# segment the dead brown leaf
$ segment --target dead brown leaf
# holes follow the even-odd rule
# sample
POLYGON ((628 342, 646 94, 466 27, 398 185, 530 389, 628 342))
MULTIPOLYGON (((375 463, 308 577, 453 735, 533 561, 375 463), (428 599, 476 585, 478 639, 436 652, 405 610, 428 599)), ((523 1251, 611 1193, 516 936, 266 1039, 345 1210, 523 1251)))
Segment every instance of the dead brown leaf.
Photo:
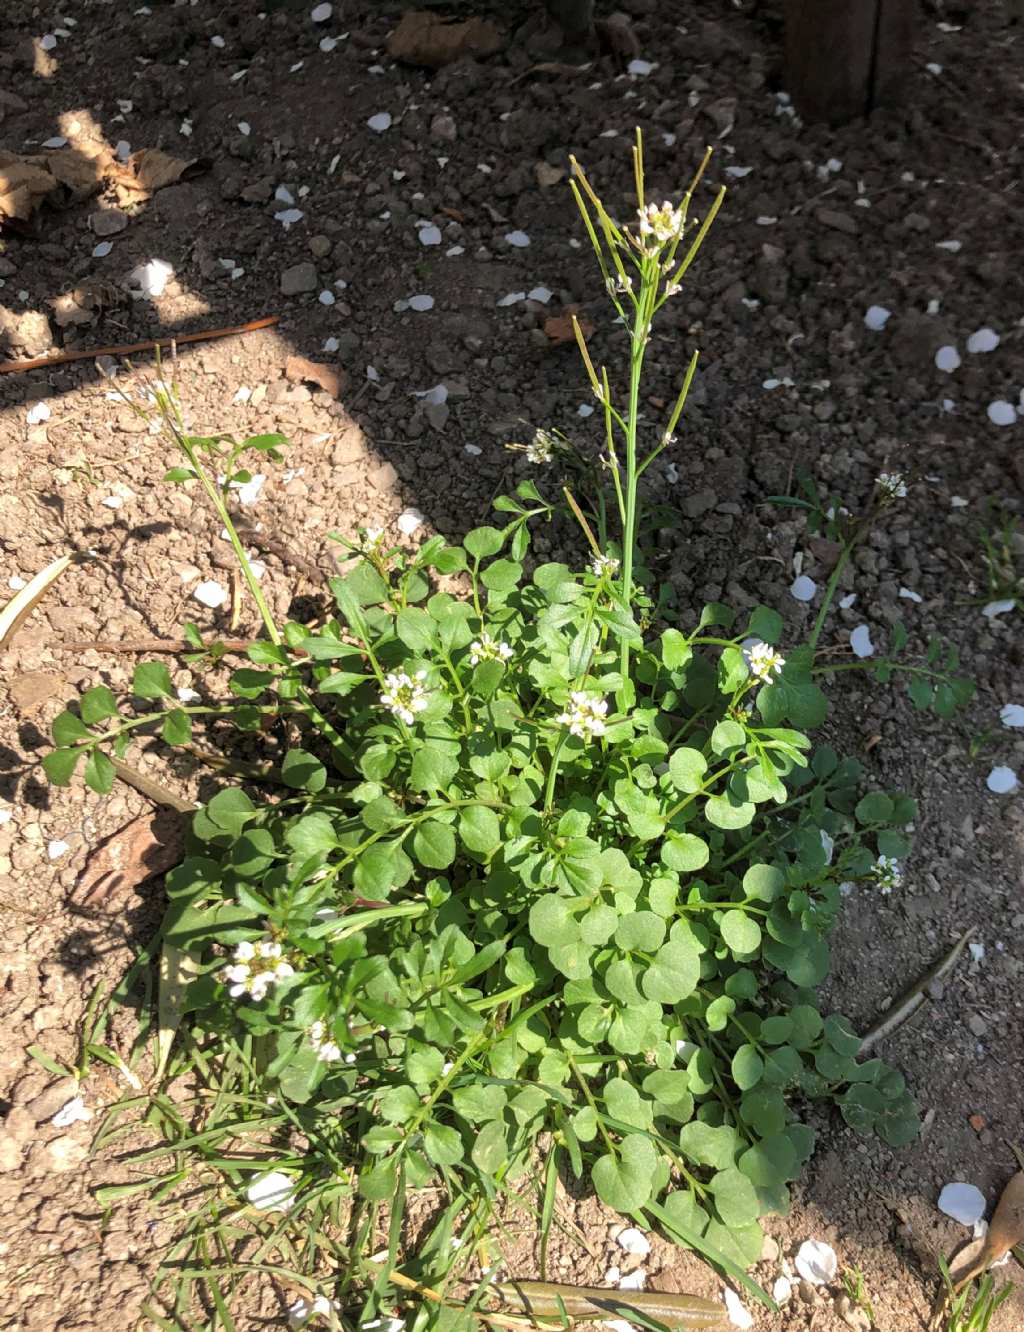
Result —
POLYGON ((564 168, 551 165, 545 161, 541 160, 534 165, 534 171, 538 185, 542 188, 549 188, 561 182, 565 177, 566 172, 564 168))
POLYGON ((0 151, 0 221, 9 220, 28 222, 37 206, 57 190, 59 184, 48 170, 35 164, 33 160, 13 153, 0 151))
POLYGON ((102 843, 91 856, 71 894, 72 903, 80 908, 101 909, 109 912, 121 907, 134 890, 152 876, 166 872, 180 861, 184 853, 184 833, 186 816, 174 810, 162 809, 155 814, 148 811, 138 816, 102 843))
POLYGON ((286 359, 285 375, 288 380, 295 383, 315 383, 336 400, 340 396, 345 382, 342 372, 330 366, 312 361, 305 357, 292 355, 286 359))
POLYGON ((504 40, 500 28, 487 20, 475 17, 462 22, 448 22, 440 15, 431 12, 410 10, 404 14, 399 25, 388 39, 387 48, 391 58, 411 64, 437 69, 460 59, 491 56, 503 48, 504 40))
POLYGON ((114 163, 108 173, 122 204, 136 203, 144 200, 160 189, 194 177, 209 169, 210 161, 204 158, 182 159, 154 148, 146 148, 133 153, 125 163, 114 163))
POLYGON ((574 315, 584 337, 589 337, 594 331, 594 325, 570 308, 562 314, 548 317, 544 322, 543 327, 544 332, 552 342, 558 344, 562 343, 575 342, 576 337, 573 325, 574 315))

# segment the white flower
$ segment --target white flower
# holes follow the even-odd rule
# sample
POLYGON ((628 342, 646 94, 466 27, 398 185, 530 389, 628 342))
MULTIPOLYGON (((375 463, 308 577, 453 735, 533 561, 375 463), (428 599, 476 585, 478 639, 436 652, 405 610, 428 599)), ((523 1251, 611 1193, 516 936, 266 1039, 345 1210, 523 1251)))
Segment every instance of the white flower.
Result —
POLYGON ((607 713, 607 701, 577 690, 570 693, 566 711, 556 718, 557 722, 568 727, 570 733, 584 740, 605 734, 606 727, 604 719, 607 713))
POLYGON ((289 1307, 287 1312, 288 1324, 291 1328, 301 1328, 313 1317, 319 1315, 325 1318, 329 1318, 332 1312, 340 1312, 340 1304, 322 1295, 312 1297, 306 1296, 299 1296, 289 1307))
POLYGON ((904 476, 900 473, 892 473, 882 472, 876 479, 876 484, 889 499, 901 499, 906 497, 908 492, 904 476))
POLYGON ((880 886, 883 894, 888 895, 895 888, 900 886, 902 879, 902 869, 896 859, 881 855, 877 860, 872 873, 880 886))
POLYGON ((308 1032, 308 1038, 319 1060, 323 1062, 336 1062, 342 1059, 342 1052, 340 1046, 332 1039, 328 1037, 328 1029, 324 1021, 318 1020, 312 1023, 308 1032))
POLYGON ((84 1098, 79 1095, 67 1101, 64 1105, 52 1118, 51 1123, 55 1128, 66 1128, 78 1122, 89 1121, 94 1113, 85 1105, 84 1098))
POLYGON ((674 208, 667 200, 660 207, 653 203, 638 211, 640 235, 655 249, 676 239, 681 235, 685 221, 682 209, 674 208))
POLYGON ((779 675, 786 660, 768 644, 760 642, 752 645, 747 652, 747 660, 751 675, 763 682, 769 682, 773 675, 779 675))
POLYGON ((834 1279, 838 1266, 837 1254, 825 1241, 809 1240, 803 1242, 794 1259, 794 1264, 798 1275, 813 1285, 827 1284, 834 1279))
POLYGON ((368 553, 375 553, 380 545, 382 545, 384 537, 384 530, 381 528, 368 528, 361 529, 362 545, 362 549, 368 553))
POLYGON ((426 690, 422 682, 426 678, 427 670, 419 670, 413 678, 405 671, 387 673, 385 677, 385 686, 381 694, 381 704, 408 725, 413 725, 417 713, 421 712, 428 706, 429 700, 426 690))
POLYGON ((293 1204, 296 1185, 292 1177, 281 1171, 272 1171, 255 1179, 246 1189, 246 1196, 250 1204, 260 1210, 277 1211, 288 1211, 293 1204))
POLYGON ((620 561, 615 557, 599 554, 592 559, 589 569, 598 579, 606 576, 612 577, 617 573, 620 567, 620 561))
POLYGON ((270 987, 277 982, 295 976, 295 971, 291 964, 282 959, 282 944, 269 939, 255 941, 243 941, 237 945, 232 955, 232 960, 218 971, 218 977, 227 987, 231 998, 241 998, 248 996, 257 1002, 265 998, 270 987))
POLYGON ((494 640, 487 632, 482 632, 479 639, 470 643, 470 664, 476 667, 480 662, 489 660, 506 661, 512 657, 513 651, 512 646, 504 642, 494 640))
POLYGON ((536 464, 546 464, 552 461, 556 446, 556 441, 550 433, 539 428, 535 432, 532 440, 526 447, 526 455, 529 462, 536 464))

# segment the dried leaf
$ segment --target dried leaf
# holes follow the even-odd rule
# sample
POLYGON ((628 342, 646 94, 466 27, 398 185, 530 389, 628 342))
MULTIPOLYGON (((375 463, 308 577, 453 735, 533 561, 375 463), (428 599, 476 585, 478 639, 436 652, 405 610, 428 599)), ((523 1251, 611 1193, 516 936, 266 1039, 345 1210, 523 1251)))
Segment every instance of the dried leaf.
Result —
POLYGON ((182 1015, 182 1003, 188 983, 196 975, 197 965, 195 959, 185 952, 166 942, 162 950, 160 962, 158 1001, 157 1063, 155 1074, 156 1082, 162 1076, 182 1015))
POLYGON ((126 162, 113 164, 109 174, 122 203, 138 202, 147 198, 160 189, 184 180, 190 179, 208 169, 211 165, 208 159, 182 159, 154 148, 146 148, 133 153, 126 162))
MULTIPOLYGON (((544 320, 543 331, 553 343, 564 343, 575 342, 576 338, 573 323, 573 310, 569 309, 561 315, 551 316, 544 320)), ((594 331, 594 326, 588 319, 580 317, 577 313, 576 320, 585 338, 589 337, 594 331)))
POLYGON ((996 1262, 1018 1244, 1024 1243, 1024 1171, 1019 1171, 1010 1180, 1003 1192, 991 1220, 986 1240, 992 1255, 991 1262, 996 1262))
POLYGON ((977 930, 972 926, 962 934, 950 950, 931 967, 899 997, 862 1038, 860 1053, 864 1053, 876 1043, 904 1025, 926 1001, 926 989, 934 982, 945 976, 955 964, 968 940, 977 930))
POLYGON ((37 575, 8 602, 0 613, 0 652, 8 647, 21 624, 40 602, 51 584, 63 573, 72 562, 74 557, 65 555, 55 560, 37 575))
POLYGON ((344 377, 338 370, 330 366, 312 361, 305 357, 294 355, 287 358, 285 369, 285 376, 289 381, 298 383, 305 382, 315 383, 332 397, 338 399, 344 386, 344 377))
POLYGON ((72 902, 78 907, 94 909, 101 907, 108 912, 121 907, 134 890, 152 876, 166 872, 181 860, 184 853, 185 816, 172 810, 162 810, 155 814, 149 811, 139 815, 98 846, 89 859, 71 895, 72 902))
POLYGON ((501 50, 504 43, 500 28, 487 20, 475 17, 462 22, 448 22, 440 15, 431 12, 410 10, 404 14, 398 26, 388 39, 387 50, 393 59, 416 65, 437 69, 463 58, 479 58, 492 55, 501 50))
POLYGON ((542 188, 550 188, 560 183, 565 177, 565 168, 554 166, 545 161, 541 160, 534 165, 534 172, 538 185, 542 188))
POLYGON ((11 153, 0 151, 0 223, 6 220, 29 221, 36 208, 57 189, 57 182, 49 171, 37 165, 30 159, 11 153))
POLYGON ((574 1286, 568 1284, 533 1281, 513 1281, 498 1284, 496 1288, 504 1301, 534 1317, 560 1317, 564 1313, 570 1319, 589 1322, 628 1319, 630 1311, 636 1311, 673 1327, 688 1329, 720 1326, 727 1313, 721 1305, 691 1295, 651 1291, 627 1291, 574 1286))

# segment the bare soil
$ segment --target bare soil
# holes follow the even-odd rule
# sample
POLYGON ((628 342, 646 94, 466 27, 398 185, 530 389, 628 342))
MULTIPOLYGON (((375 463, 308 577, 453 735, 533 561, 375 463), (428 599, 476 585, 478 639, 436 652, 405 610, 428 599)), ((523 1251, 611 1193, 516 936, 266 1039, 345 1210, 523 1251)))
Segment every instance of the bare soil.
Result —
MULTIPOLYGON (((433 72, 394 63, 385 50, 399 4, 336 3, 330 22, 312 24, 309 2, 122 6, 71 0, 62 13, 8 0, 0 40, 0 145, 24 153, 54 136, 162 149, 209 165, 137 206, 103 258, 88 222, 112 194, 41 212, 25 232, 4 231, 0 270, 7 357, 127 342, 281 316, 275 329, 182 348, 175 369, 195 429, 289 435, 288 470, 272 470, 248 516, 274 612, 309 613, 333 564, 328 532, 393 524, 410 504, 426 517, 421 531, 465 532, 528 465, 504 446, 541 424, 595 447, 599 433, 574 351, 544 332, 544 321, 575 305, 594 326, 594 358, 619 365, 622 347, 564 180, 570 152, 585 164, 613 210, 628 218, 632 126, 645 128, 650 198, 676 197, 709 142, 717 148, 708 184, 731 190, 693 279, 652 344, 644 410, 654 429, 695 345, 703 355, 685 424, 657 479, 658 496, 675 514, 656 535, 656 574, 673 589, 682 623, 708 599, 779 607, 796 642, 815 612, 790 597, 796 557, 821 586, 828 575, 797 516, 764 503, 804 471, 851 509, 864 502, 883 468, 914 478, 907 502, 859 553, 824 643, 847 661, 850 629, 864 622, 881 650, 896 619, 906 622, 914 654, 937 632, 957 643, 978 699, 952 724, 917 714, 900 690, 852 672, 835 676, 831 742, 864 760, 874 781, 915 794, 922 812, 903 888, 889 899, 858 888, 837 937, 828 999, 863 1028, 969 924, 985 956, 963 960, 918 1020, 883 1049, 906 1074, 926 1118, 922 1140, 898 1151, 858 1137, 833 1114, 815 1113, 820 1142, 789 1216, 767 1224, 778 1248, 754 1273, 769 1285, 804 1238, 824 1239, 863 1273, 882 1332, 921 1328, 935 1284, 935 1258, 968 1236, 934 1206, 944 1182, 973 1181, 994 1201, 1016 1166, 1007 1144, 1024 1136, 1022 801, 985 789, 993 763, 1024 770, 1024 733, 1000 726, 999 708, 1024 701, 1020 610, 989 619, 980 532, 1022 509, 1024 417, 1000 429, 986 415, 992 400, 1018 403, 1024 384, 1021 26, 999 0, 926 7, 904 107, 836 131, 799 124, 781 98, 781 31, 774 8, 623 0, 649 75, 628 74, 615 54, 573 69, 534 6, 502 7, 503 50, 433 72), (127 273, 154 258, 174 269, 163 296, 133 301, 122 289, 127 273), (96 319, 61 330, 49 301, 88 283, 96 319), (292 354, 327 363, 340 379, 339 397, 284 375, 292 354), (968 355, 965 338, 984 325, 1001 335, 994 353, 968 355), (933 357, 946 344, 958 345, 964 364, 943 374, 933 357), (881 332, 864 326, 869 305, 892 311, 881 332), (394 308, 418 293, 435 298, 427 312, 394 308), (291 206, 304 215, 290 227, 274 217, 291 206), (443 383, 446 403, 415 396, 443 383), (544 286, 551 297, 501 301, 544 286)), ((0 823, 0 1089, 7 1114, 0 1142, 1 1326, 82 1330, 134 1324, 168 1224, 141 1202, 104 1216, 92 1190, 126 1176, 116 1155, 89 1156, 90 1122, 59 1130, 49 1122, 72 1093, 28 1055, 30 1045, 72 1064, 89 996, 121 975, 162 912, 159 878, 82 907, 74 889, 97 847, 150 805, 136 790, 49 789, 38 768, 52 717, 87 684, 127 685, 137 639, 180 638, 185 621, 227 633, 228 609, 207 610, 192 594, 207 579, 230 587, 230 548, 197 498, 161 483, 169 449, 117 400, 99 365, 88 360, 0 378, 0 544, 3 587, 14 589, 63 553, 80 553, 2 656, 0 823)), ((600 1283, 612 1256, 608 1215, 590 1198, 561 1203, 584 1237, 553 1241, 553 1274, 600 1283)), ((757 1319, 757 1329, 839 1331, 838 1283, 757 1319)), ((647 1284, 718 1296, 721 1282, 694 1258, 656 1240, 647 1284)), ((215 789, 209 773, 140 749, 131 761, 190 795, 215 789)), ((125 1089, 114 1070, 91 1076, 82 1091, 95 1114, 125 1089)), ((508 1259, 515 1276, 537 1274, 532 1235, 524 1231, 508 1259)), ((539 551, 579 559, 555 528, 538 536, 539 551)), ((240 1327, 282 1319, 254 1294, 240 1327)), ((992 1329, 1024 1327, 1019 1289, 992 1329)), ((137 392, 150 362, 140 356, 115 384, 137 392)), ((125 1012, 109 1035, 126 1052, 134 1022, 125 1012)), ((176 686, 206 688, 172 656, 176 686)), ((243 603, 237 633, 256 632, 254 608, 243 603)))

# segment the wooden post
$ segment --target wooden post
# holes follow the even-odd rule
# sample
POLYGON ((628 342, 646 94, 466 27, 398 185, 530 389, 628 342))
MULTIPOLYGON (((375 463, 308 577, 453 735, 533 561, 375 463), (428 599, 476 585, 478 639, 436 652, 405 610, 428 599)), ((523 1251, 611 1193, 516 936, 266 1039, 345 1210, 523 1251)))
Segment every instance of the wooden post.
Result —
POLYGON ((802 118, 836 124, 866 115, 875 107, 899 100, 908 81, 917 0, 786 0, 786 85, 802 118))

